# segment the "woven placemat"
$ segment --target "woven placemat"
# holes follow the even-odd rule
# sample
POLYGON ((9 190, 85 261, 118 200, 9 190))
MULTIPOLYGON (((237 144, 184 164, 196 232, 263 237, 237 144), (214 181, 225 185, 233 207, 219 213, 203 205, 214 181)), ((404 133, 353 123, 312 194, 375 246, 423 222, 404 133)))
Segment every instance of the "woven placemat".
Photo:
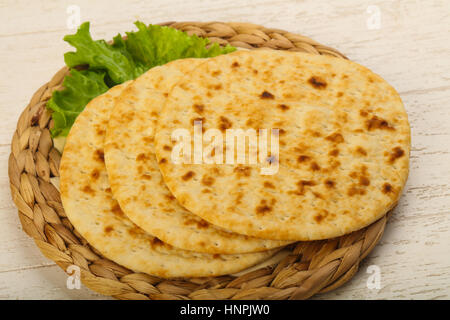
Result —
MULTIPOLYGON (((52 125, 51 115, 45 106, 53 91, 61 89, 64 76, 69 72, 65 66, 47 83, 39 88, 20 117, 12 141, 12 151, 9 158, 9 175, 12 197, 19 210, 19 217, 24 231, 31 236, 44 255, 55 262, 66 272, 69 266, 74 265, 80 267, 82 284, 94 291, 120 299, 306 299, 318 293, 330 291, 344 284, 357 272, 360 261, 371 251, 382 236, 386 223, 386 216, 362 230, 334 239, 320 241, 300 242, 292 246, 291 253, 276 265, 265 267, 238 277, 228 276, 209 278, 187 278, 172 280, 163 279, 129 270, 105 258, 82 238, 69 221, 62 206, 59 191, 50 183, 50 178, 59 176, 60 153, 54 148, 49 129, 52 125)), ((347 58, 334 49, 320 44, 302 35, 246 23, 196 22, 169 22, 163 24, 209 39, 222 45, 229 44, 233 46, 250 49, 267 47, 280 50, 303 51, 315 54, 330 55, 342 58, 347 58)))

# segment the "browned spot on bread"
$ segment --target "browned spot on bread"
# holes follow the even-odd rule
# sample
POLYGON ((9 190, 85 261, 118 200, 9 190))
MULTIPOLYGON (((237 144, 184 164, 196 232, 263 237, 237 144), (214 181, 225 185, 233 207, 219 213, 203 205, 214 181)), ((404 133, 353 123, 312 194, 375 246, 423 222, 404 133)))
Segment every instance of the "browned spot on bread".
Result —
POLYGON ((393 188, 391 184, 387 183, 384 183, 383 187, 382 188, 382 192, 386 194, 393 192, 393 188))
POLYGON ((270 206, 264 205, 262 206, 257 206, 255 210, 257 214, 262 215, 260 214, 264 214, 273 210, 272 209, 270 206))
POLYGON ((261 99, 274 99, 274 95, 269 92, 265 90, 266 91, 263 91, 261 95, 260 94, 261 99))
POLYGON ((215 180, 213 177, 206 175, 205 174, 202 178, 201 183, 206 186, 210 186, 214 184, 215 180))
POLYGON ((319 224, 329 215, 329 212, 328 211, 324 209, 323 211, 322 209, 322 213, 318 213, 314 216, 314 220, 319 224))
POLYGON ((328 162, 330 166, 330 169, 334 169, 338 168, 341 164, 340 161, 333 159, 329 159, 328 162))
POLYGON ((163 148, 165 151, 171 151, 172 149, 172 147, 167 145, 164 145, 163 148))
POLYGON ((142 174, 141 177, 142 179, 147 180, 151 180, 152 178, 152 176, 147 174, 142 174))
POLYGON ((221 258, 220 254, 213 254, 213 259, 220 259, 221 258))
POLYGON ((326 137, 325 139, 334 143, 338 144, 344 142, 344 139, 341 133, 336 132, 326 137))
POLYGON ((127 230, 128 234, 134 237, 136 237, 136 236, 144 234, 144 232, 139 227, 135 226, 133 226, 133 227, 127 230))
POLYGON ((314 137, 321 137, 322 135, 320 132, 312 130, 313 131, 309 130, 308 129, 308 133, 314 137))
POLYGON ((311 159, 309 156, 305 155, 300 155, 297 159, 298 162, 300 163, 308 161, 311 159))
POLYGON ((96 128, 96 131, 97 135, 101 136, 105 135, 105 130, 100 128, 96 128))
POLYGON ((363 195, 367 193, 366 192, 364 189, 355 187, 356 186, 353 186, 348 189, 347 193, 349 196, 353 196, 357 194, 359 195, 363 195))
POLYGON ((167 159, 163 158, 161 158, 159 162, 159 164, 163 164, 167 163, 167 159))
POLYGON ((273 210, 271 206, 268 205, 266 200, 264 198, 262 201, 261 199, 260 205, 255 208, 255 211, 257 215, 264 215, 264 214, 272 211, 273 210))
POLYGON ((324 199, 324 197, 322 196, 323 195, 317 192, 312 192, 315 197, 320 199, 324 199))
POLYGON ((150 137, 146 136, 141 139, 146 143, 152 143, 154 141, 153 137, 150 137))
POLYGON ((388 130, 392 131, 395 130, 387 121, 383 119, 376 116, 372 116, 372 118, 367 120, 366 121, 366 127, 369 131, 378 129, 383 130, 388 130))
POLYGON ((143 153, 140 153, 136 158, 137 161, 146 161, 150 159, 151 158, 147 155, 143 153))
POLYGON ((334 188, 335 184, 336 183, 332 180, 330 179, 326 179, 328 180, 325 180, 324 184, 325 184, 327 188, 334 188))
POLYGON ((320 214, 318 214, 314 216, 314 219, 319 225, 321 222, 324 218, 325 217, 320 214))
MULTIPOLYGON (((218 167, 213 167, 212 169, 213 173, 217 176, 219 176, 219 177, 224 175, 223 171, 218 167)), ((219 150, 218 148, 217 150, 219 150)))
POLYGON ((286 111, 290 109, 290 107, 285 104, 279 104, 277 107, 283 111, 286 111))
POLYGON ((206 189, 202 189, 202 193, 211 193, 211 190, 204 188, 206 189))
POLYGON ((90 195, 93 196, 95 195, 95 190, 94 190, 88 185, 84 186, 81 190, 81 191, 90 195))
POLYGON ((218 76, 222 73, 221 72, 220 70, 215 70, 217 71, 213 71, 212 74, 211 72, 212 76, 218 76))
POLYGON ((320 166, 315 162, 312 162, 310 166, 311 170, 316 171, 320 170, 320 166))
POLYGON ((297 182, 297 191, 294 192, 295 194, 300 195, 304 195, 306 187, 310 187, 315 185, 315 182, 308 180, 301 180, 297 182))
POLYGON ((103 163, 104 161, 104 154, 103 150, 99 149, 97 149, 94 153, 94 159, 99 162, 103 163))
POLYGON ((275 187, 271 182, 267 181, 266 182, 265 180, 264 185, 265 188, 269 188, 274 189, 275 187))
POLYGON ((347 191, 347 194, 350 196, 358 195, 362 195, 366 194, 366 190, 365 188, 370 185, 369 173, 367 171, 367 167, 363 164, 358 172, 354 171, 349 174, 349 176, 353 179, 358 179, 358 184, 353 183, 347 191))
POLYGON ((181 89, 185 90, 189 90, 189 88, 185 83, 181 83, 180 86, 181 89))
POLYGON ((204 105, 200 104, 194 104, 193 107, 194 111, 201 114, 204 110, 204 105))
POLYGON ((203 220, 201 220, 197 223, 197 227, 200 229, 204 229, 208 228, 209 224, 208 222, 202 219, 203 220))
POLYGON ((216 84, 218 85, 214 85, 212 88, 216 90, 218 90, 222 89, 222 84, 216 84))
POLYGON ((198 220, 196 219, 192 219, 188 218, 182 223, 187 226, 191 225, 195 225, 200 229, 207 229, 210 224, 206 221, 202 219, 198 220))
POLYGON ((166 91, 163 95, 165 95, 163 96, 167 98, 168 97, 168 93, 166 91))
POLYGON ((279 135, 285 135, 286 134, 286 130, 283 129, 279 129, 279 135))
POLYGON ((238 193, 235 200, 236 205, 242 204, 241 203, 241 201, 243 197, 244 196, 242 192, 238 192, 238 193))
POLYGON ((108 226, 104 228, 104 232, 105 234, 109 234, 114 230, 113 226, 108 226))
POLYGON ((370 181, 367 177, 361 176, 359 179, 359 184, 363 186, 368 186, 370 185, 370 181))
POLYGON ((331 150, 328 154, 331 156, 335 157, 339 155, 339 151, 338 149, 335 149, 331 150))
POLYGON ((181 177, 183 181, 187 181, 191 179, 191 178, 195 176, 195 173, 193 171, 189 171, 181 177))
POLYGON ((256 74, 254 75, 258 74, 258 70, 254 69, 253 70, 253 74, 256 74))
POLYGON ((242 176, 246 176, 247 177, 251 175, 251 172, 252 168, 248 166, 245 166, 239 165, 235 167, 233 171, 240 177, 242 176))
POLYGON ((167 200, 175 200, 176 198, 171 194, 166 194, 164 195, 167 200))
POLYGON ((159 238, 155 237, 154 238, 150 240, 150 244, 152 248, 156 248, 159 247, 164 246, 164 242, 162 242, 159 238))
POLYGON ((368 112, 364 110, 360 110, 360 115, 363 117, 367 117, 368 116, 368 112))
POLYGON ((118 204, 116 204, 112 207, 111 211, 117 216, 120 217, 124 217, 124 213, 123 212, 118 204))
POLYGON ((366 156, 367 156, 367 151, 363 148, 359 146, 356 148, 356 152, 361 155, 366 156))
POLYGON ((231 66, 231 67, 236 68, 240 66, 240 64, 236 61, 234 61, 231 66))
POLYGON ((359 172, 354 171, 349 174, 349 176, 353 179, 358 179, 358 184, 353 183, 348 190, 347 193, 350 196, 358 195, 362 195, 366 194, 366 192, 365 188, 370 185, 370 181, 368 172, 367 171, 367 167, 364 165, 362 165, 359 172))
POLYGON ((223 132, 227 129, 231 128, 232 126, 232 122, 227 118, 223 116, 220 116, 219 121, 219 129, 223 132))
POLYGON ((135 112, 133 111, 129 111, 122 115, 123 118, 128 121, 132 121, 135 115, 135 112))
POLYGON ((392 151, 389 157, 389 163, 394 163, 397 159, 402 157, 405 154, 403 150, 399 147, 395 147, 392 151))
POLYGON ((91 177, 93 180, 97 180, 99 178, 100 174, 99 170, 98 169, 94 169, 91 173, 91 177))
POLYGON ((339 92, 335 95, 338 97, 342 97, 343 96, 343 92, 339 92))
POLYGON ((325 89, 327 86, 327 84, 325 80, 320 77, 316 76, 312 76, 314 77, 309 78, 308 83, 311 84, 314 88, 319 89, 325 89))
POLYGON ((105 189, 105 192, 110 193, 112 192, 111 187, 110 189, 109 187, 105 189))

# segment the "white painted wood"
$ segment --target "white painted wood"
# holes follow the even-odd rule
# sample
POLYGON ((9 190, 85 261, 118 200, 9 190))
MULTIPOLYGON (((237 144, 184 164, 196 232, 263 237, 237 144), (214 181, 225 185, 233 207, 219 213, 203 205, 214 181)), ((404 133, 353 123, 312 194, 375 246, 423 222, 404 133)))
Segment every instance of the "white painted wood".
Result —
POLYGON ((62 40, 63 35, 74 32, 67 28, 67 7, 76 2, 81 10, 81 21, 90 20, 94 38, 110 38, 117 33, 133 29, 132 23, 138 19, 148 22, 179 21, 234 21, 251 22, 304 34, 318 41, 338 49, 354 60, 367 66, 390 82, 400 93, 407 109, 412 127, 411 173, 403 196, 389 223, 382 241, 373 252, 362 264, 359 272, 348 284, 332 292, 317 296, 318 299, 450 299, 450 293, 450 90, 450 2, 445 0, 414 1, 364 0, 319 1, 315 0, 293 1, 275 0, 245 1, 241 0, 221 1, 184 1, 180 0, 126 1, 63 1, 59 0, 25 1, 0 1, 0 108, 2 116, 0 130, 0 256, 0 299, 97 299, 103 297, 87 289, 71 290, 66 288, 66 275, 54 263, 43 257, 30 238, 21 231, 15 207, 10 198, 7 165, 11 139, 19 115, 37 88, 51 77, 63 64, 63 55, 69 48, 62 40), (381 273, 381 289, 369 290, 366 285, 369 275, 366 268, 371 265, 379 266, 381 273), (380 10, 380 29, 368 29, 367 22, 374 10, 380 10))

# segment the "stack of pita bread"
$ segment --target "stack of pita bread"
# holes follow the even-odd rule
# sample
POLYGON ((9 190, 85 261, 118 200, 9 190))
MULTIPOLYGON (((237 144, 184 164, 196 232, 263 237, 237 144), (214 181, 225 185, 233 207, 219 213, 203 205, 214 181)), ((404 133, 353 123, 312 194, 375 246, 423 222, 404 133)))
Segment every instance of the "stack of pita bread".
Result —
MULTIPOLYGON (((152 69, 135 80, 117 86, 91 101, 78 117, 67 138, 60 167, 60 186, 63 205, 67 215, 78 232, 94 247, 108 258, 130 269, 165 278, 215 276, 235 273, 264 262, 292 242, 333 238, 361 229, 381 217, 397 203, 408 175, 410 143, 410 131, 407 116, 399 95, 386 81, 362 66, 346 60, 303 53, 268 50, 242 51, 207 59, 181 59, 152 69), (183 129, 195 136, 193 122, 201 119, 203 130, 216 129, 225 134, 228 129, 278 129, 279 151, 276 156, 270 154, 270 162, 277 162, 277 172, 269 176, 260 173, 266 159, 253 163, 217 163, 173 162, 173 152, 178 142, 173 137, 174 130, 183 129)), ((225 140, 223 151, 228 151, 225 140)))

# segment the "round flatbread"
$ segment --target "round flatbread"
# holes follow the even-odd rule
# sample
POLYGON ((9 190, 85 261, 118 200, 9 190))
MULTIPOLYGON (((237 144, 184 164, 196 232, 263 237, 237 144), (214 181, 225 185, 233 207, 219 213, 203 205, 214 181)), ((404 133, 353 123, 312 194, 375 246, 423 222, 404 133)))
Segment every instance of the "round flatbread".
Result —
POLYGON ((171 192, 186 209, 210 222, 238 233, 269 239, 292 240, 316 240, 340 236, 367 226, 385 214, 397 202, 406 181, 409 167, 410 131, 407 115, 397 92, 383 79, 366 68, 347 60, 303 53, 268 50, 238 52, 210 59, 199 66, 173 88, 161 113, 155 137, 156 153, 164 179, 171 192), (194 137, 193 119, 202 119, 204 139, 212 129, 222 134, 223 148, 214 139, 213 149, 203 146, 203 163, 195 164, 194 152, 188 158, 180 146, 180 141, 174 133, 186 129, 194 137), (257 135, 259 156, 255 164, 248 161, 256 153, 253 147, 244 161, 232 153, 238 144, 227 143, 227 133, 231 138, 236 129, 242 129, 251 138, 254 131, 257 135), (209 158, 218 159, 212 150, 222 152, 225 164, 205 164, 209 158), (269 140, 260 129, 266 129, 268 138, 272 129, 278 129, 269 140), (174 157, 172 150, 182 151, 183 157, 174 157))
POLYGON ((199 59, 185 59, 174 61, 161 67, 152 69, 134 81, 117 100, 108 123, 105 145, 105 161, 110 184, 114 197, 118 202, 123 211, 133 222, 144 230, 165 242, 179 248, 200 252, 232 254, 262 251, 288 244, 284 241, 265 240, 233 233, 214 226, 183 208, 168 189, 163 180, 159 169, 154 151, 153 139, 158 116, 168 93, 174 85, 187 73, 205 60, 199 59))
POLYGON ((132 270, 167 278, 174 277, 192 277, 214 276, 233 273, 258 263, 270 257, 275 251, 236 255, 215 255, 198 253, 177 249, 148 234, 134 224, 124 215, 117 202, 113 199, 104 162, 104 137, 109 116, 114 104, 114 99, 124 90, 125 84, 113 88, 90 102, 76 120, 67 139, 60 166, 60 178, 61 198, 66 214, 77 231, 95 248, 108 258, 132 270))

